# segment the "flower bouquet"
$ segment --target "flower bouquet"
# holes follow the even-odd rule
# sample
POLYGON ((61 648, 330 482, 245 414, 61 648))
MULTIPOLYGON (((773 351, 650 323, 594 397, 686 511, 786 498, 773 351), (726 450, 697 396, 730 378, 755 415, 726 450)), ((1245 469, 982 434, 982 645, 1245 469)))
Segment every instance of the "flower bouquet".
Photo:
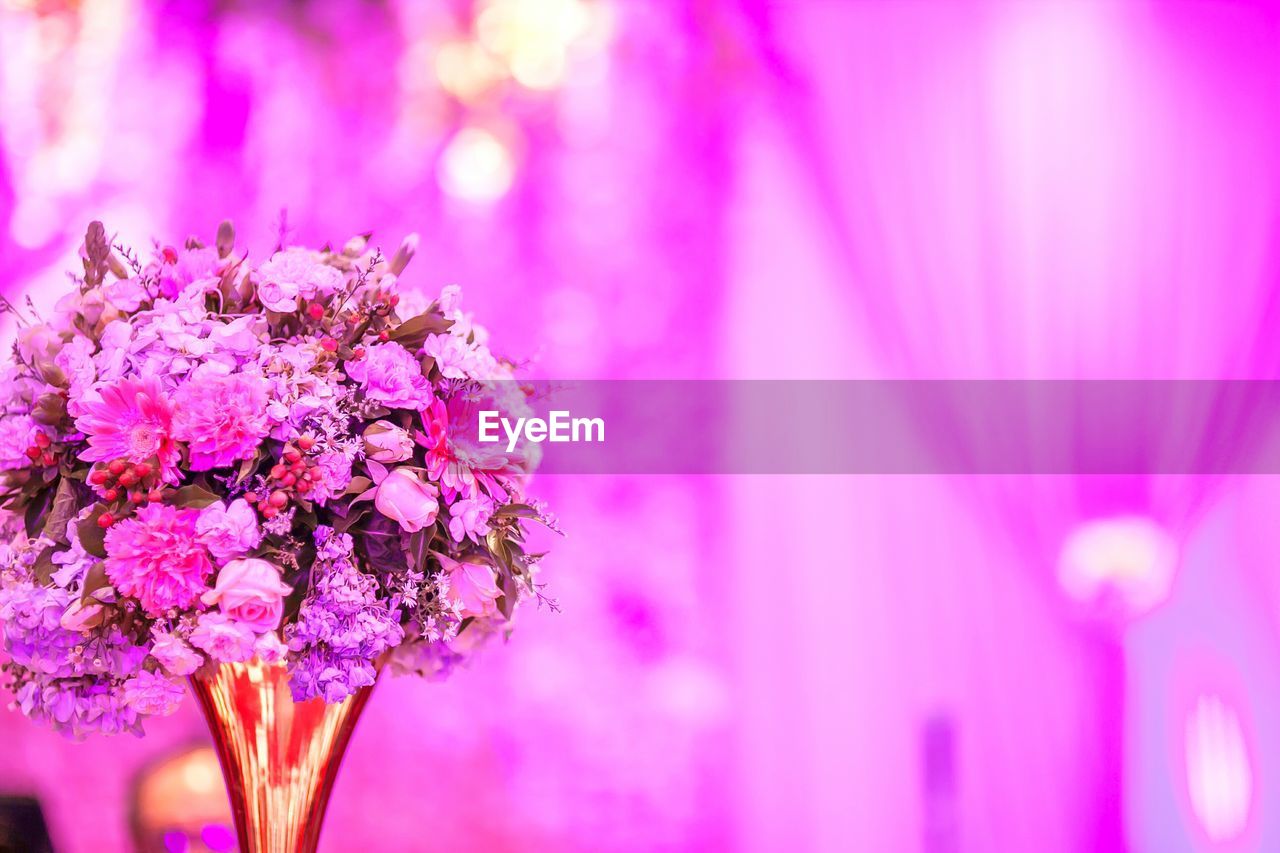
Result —
POLYGON ((111 241, 98 222, 90 224, 82 251, 83 271, 46 323, 28 306, 3 305, 19 325, 12 363, 5 368, 0 435, 0 497, 4 528, 0 553, 0 615, 9 685, 23 714, 77 738, 93 732, 141 734, 145 718, 174 711, 188 678, 211 724, 233 797, 243 850, 312 849, 335 768, 361 705, 383 666, 440 676, 485 638, 508 630, 518 601, 538 595, 535 554, 526 551, 526 521, 555 524, 539 504, 522 496, 537 449, 478 442, 477 411, 522 412, 529 404, 509 364, 490 353, 486 332, 459 309, 457 287, 418 307, 396 285, 416 245, 410 238, 388 259, 357 237, 339 251, 284 246, 257 265, 237 249, 230 223, 221 225, 214 246, 161 247, 149 263, 111 241))

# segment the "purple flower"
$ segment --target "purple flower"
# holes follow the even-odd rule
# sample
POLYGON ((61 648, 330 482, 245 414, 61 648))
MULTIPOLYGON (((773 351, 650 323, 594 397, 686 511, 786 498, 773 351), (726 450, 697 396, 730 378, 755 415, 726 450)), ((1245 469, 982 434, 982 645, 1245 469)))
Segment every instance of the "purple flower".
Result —
POLYGON ((207 653, 210 657, 219 662, 242 662, 250 660, 254 656, 255 636, 251 629, 221 613, 202 613, 190 638, 193 645, 207 653))
POLYGON ((123 683, 124 704, 141 714, 166 716, 174 712, 181 702, 184 695, 183 688, 168 678, 143 670, 123 683))
POLYGON ((327 702, 339 702, 362 687, 371 685, 376 677, 375 660, 402 641, 404 635, 397 615, 379 598, 377 579, 360 571, 354 560, 352 538, 321 525, 316 531, 317 557, 312 571, 316 579, 310 596, 303 602, 295 622, 285 629, 285 639, 292 653, 290 664, 292 693, 297 702, 321 696, 327 702))
POLYGON ((406 349, 396 342, 367 346, 364 358, 352 361, 346 367, 348 374, 361 385, 367 398, 389 407, 422 410, 432 403, 433 396, 430 383, 423 373, 421 363, 406 349))

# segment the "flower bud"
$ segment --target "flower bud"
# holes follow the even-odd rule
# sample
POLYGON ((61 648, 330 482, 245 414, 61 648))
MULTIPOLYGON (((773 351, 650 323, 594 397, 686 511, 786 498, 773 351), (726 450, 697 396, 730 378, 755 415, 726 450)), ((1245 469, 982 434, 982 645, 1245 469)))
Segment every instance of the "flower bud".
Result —
POLYGON ((403 461, 411 457, 414 450, 414 441, 407 431, 385 420, 379 420, 364 429, 363 435, 366 457, 380 463, 387 464, 403 461))

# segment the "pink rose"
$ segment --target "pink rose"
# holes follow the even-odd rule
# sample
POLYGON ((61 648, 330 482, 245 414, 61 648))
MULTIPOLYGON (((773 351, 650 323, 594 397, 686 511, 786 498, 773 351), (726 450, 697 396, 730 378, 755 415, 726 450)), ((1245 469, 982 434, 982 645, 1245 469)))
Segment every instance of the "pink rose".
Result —
POLYGON ((488 565, 456 561, 444 555, 437 554, 449 583, 449 596, 459 607, 459 613, 464 618, 470 616, 481 617, 492 616, 497 613, 496 599, 500 597, 501 593, 496 584, 492 568, 488 565))
POLYGON ((434 523, 438 513, 438 489, 407 468, 396 468, 389 473, 378 486, 375 496, 375 506, 384 515, 396 521, 408 532, 416 532, 434 523))
POLYGON ((414 440, 407 431, 385 420, 379 420, 370 425, 364 430, 363 435, 366 457, 380 463, 389 464, 403 461, 411 457, 414 451, 414 440))
POLYGON ((255 558, 231 560, 219 571, 214 588, 202 595, 201 601, 208 606, 218 605, 224 614, 258 633, 271 631, 279 626, 283 610, 283 597, 291 592, 291 588, 281 581, 280 570, 270 562, 255 558))

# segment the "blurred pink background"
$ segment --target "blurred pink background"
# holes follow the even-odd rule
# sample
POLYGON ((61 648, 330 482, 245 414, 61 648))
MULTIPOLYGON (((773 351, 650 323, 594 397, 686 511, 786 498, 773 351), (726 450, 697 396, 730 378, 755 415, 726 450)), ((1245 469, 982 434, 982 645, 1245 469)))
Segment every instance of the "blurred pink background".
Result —
MULTIPOLYGON (((1279 359, 1280 17, 1273 3, 881 0, 531 0, 207 2, 0 0, 0 266, 4 293, 50 304, 60 292, 87 220, 100 219, 133 246, 211 234, 224 217, 258 253, 273 245, 284 209, 292 239, 323 244, 371 230, 388 248, 413 231, 423 242, 406 280, 431 291, 456 281, 501 348, 555 378, 1274 378, 1279 359)), ((1267 850, 1280 848, 1280 485, 1271 477, 561 477, 537 482, 569 533, 545 565, 563 612, 527 611, 514 638, 444 684, 387 678, 377 689, 343 765, 322 850, 841 851, 1267 850)), ((0 713, 0 792, 39 795, 59 851, 128 850, 125 804, 131 778, 147 760, 206 735, 191 703, 145 738, 73 744, 0 713)), ((947 441, 946 419, 917 424, 923 440, 947 441)))

